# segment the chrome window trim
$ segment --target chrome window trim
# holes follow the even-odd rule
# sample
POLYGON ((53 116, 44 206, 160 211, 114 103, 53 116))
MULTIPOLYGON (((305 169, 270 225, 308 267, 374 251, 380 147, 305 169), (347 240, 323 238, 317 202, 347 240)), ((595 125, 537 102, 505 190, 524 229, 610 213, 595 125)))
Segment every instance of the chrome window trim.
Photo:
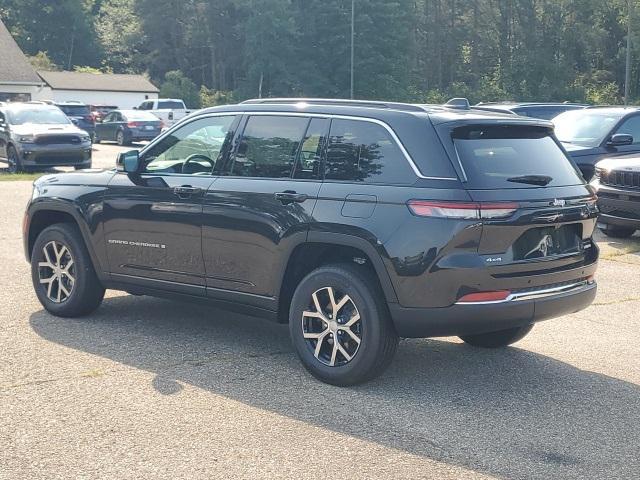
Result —
POLYGON ((300 112, 282 112, 260 111, 239 111, 235 112, 230 111, 226 112, 213 112, 192 117, 185 117, 189 121, 180 121, 172 126, 166 131, 158 136, 140 151, 141 156, 150 148, 176 129, 195 121, 210 117, 246 115, 251 116, 264 115, 273 116, 296 116, 312 118, 320 118, 339 119, 368 122, 382 126, 391 136, 399 148, 415 174, 422 179, 452 181, 459 181, 459 178, 430 176, 423 175, 393 129, 385 122, 374 118, 335 114, 308 113, 300 112))

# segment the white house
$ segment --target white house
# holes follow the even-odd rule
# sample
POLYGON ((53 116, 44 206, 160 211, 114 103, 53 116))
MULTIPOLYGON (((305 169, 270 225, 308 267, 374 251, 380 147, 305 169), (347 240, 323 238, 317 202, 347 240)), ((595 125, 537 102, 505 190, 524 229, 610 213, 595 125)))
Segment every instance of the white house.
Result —
POLYGON ((37 71, 39 75, 50 89, 50 100, 59 101, 78 101, 89 104, 97 104, 112 105, 122 108, 130 109, 148 99, 157 99, 159 90, 148 79, 141 75, 119 74, 100 74, 71 72, 37 71))
POLYGON ((147 99, 157 99, 159 90, 147 78, 141 75, 117 74, 101 74, 70 72, 36 71, 32 66, 3 23, 0 20, 0 101, 28 101, 32 100, 77 101, 89 104, 113 105, 122 108, 131 108, 138 105, 147 99))

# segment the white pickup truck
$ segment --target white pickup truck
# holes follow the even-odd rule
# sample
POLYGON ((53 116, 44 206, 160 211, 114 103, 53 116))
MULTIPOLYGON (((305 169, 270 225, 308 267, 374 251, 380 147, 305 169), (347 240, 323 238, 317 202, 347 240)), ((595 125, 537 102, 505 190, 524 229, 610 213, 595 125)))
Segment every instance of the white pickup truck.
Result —
POLYGON ((182 99, 154 99, 142 102, 137 108, 139 110, 143 110, 148 111, 160 119, 163 123, 164 127, 168 128, 191 112, 186 107, 182 99))

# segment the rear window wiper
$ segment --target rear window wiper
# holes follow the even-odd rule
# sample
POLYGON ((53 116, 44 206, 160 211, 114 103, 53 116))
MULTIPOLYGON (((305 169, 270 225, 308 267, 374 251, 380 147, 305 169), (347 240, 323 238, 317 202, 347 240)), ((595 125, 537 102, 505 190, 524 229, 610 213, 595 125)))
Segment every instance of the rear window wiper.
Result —
POLYGON ((507 179, 508 182, 528 184, 534 185, 545 186, 550 183, 553 179, 552 177, 543 175, 525 175, 521 176, 512 177, 507 179))

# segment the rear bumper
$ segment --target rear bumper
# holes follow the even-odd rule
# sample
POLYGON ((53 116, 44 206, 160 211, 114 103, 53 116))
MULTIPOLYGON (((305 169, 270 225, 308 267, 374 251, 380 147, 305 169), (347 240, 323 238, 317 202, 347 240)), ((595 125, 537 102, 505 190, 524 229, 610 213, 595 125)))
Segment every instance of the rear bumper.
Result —
POLYGON ((516 297, 501 302, 457 304, 442 308, 408 308, 395 304, 388 305, 398 336, 409 338, 470 335, 490 332, 512 328, 576 312, 589 306, 594 300, 598 284, 592 283, 577 284, 563 291, 551 292, 540 289, 538 294, 533 292, 526 296, 516 297))

